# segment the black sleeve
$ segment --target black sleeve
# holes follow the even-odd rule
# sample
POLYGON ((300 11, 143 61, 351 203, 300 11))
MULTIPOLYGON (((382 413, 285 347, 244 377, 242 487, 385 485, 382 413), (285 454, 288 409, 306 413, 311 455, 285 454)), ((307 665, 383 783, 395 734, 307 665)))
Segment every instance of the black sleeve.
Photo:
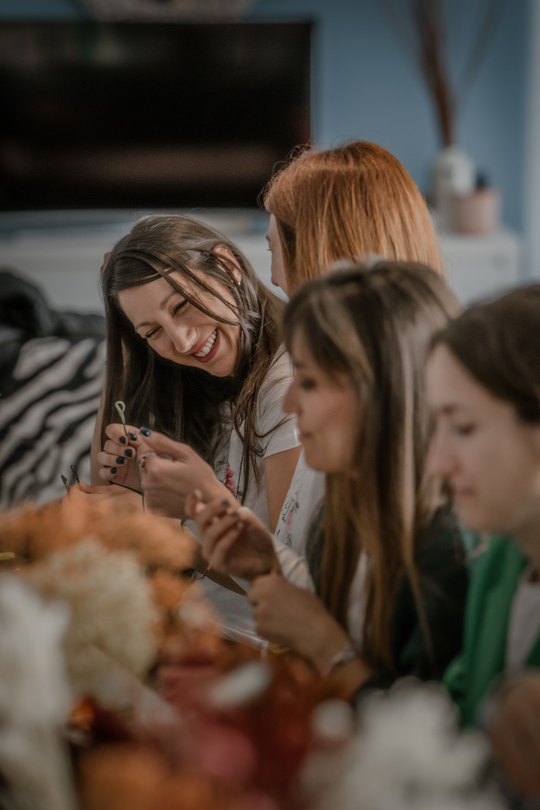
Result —
POLYGON ((422 627, 409 578, 404 576, 397 589, 391 618, 390 643, 395 669, 393 673, 381 671, 376 673, 359 689, 358 698, 366 689, 389 688, 398 677, 413 676, 423 680, 440 680, 447 666, 461 650, 464 615, 468 583, 468 574, 459 531, 452 516, 444 514, 439 516, 421 540, 417 554, 417 565, 423 613, 428 632, 427 637, 422 627))

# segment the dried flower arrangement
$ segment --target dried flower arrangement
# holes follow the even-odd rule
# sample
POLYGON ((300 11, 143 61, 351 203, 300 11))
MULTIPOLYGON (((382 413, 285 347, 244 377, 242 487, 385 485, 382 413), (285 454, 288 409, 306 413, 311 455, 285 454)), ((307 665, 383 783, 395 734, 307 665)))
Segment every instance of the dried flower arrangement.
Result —
POLYGON ((138 512, 112 512, 109 504, 84 502, 70 494, 59 504, 0 515, 0 547, 14 549, 22 563, 19 578, 0 574, 0 718, 0 803, 10 810, 112 810, 306 810, 428 810, 500 810, 496 798, 477 789, 487 750, 482 738, 459 737, 448 700, 428 687, 394 690, 389 697, 371 699, 362 714, 359 735, 353 709, 332 697, 331 684, 319 679, 305 662, 289 653, 261 657, 260 651, 217 637, 197 596, 179 574, 191 559, 192 545, 168 521, 138 512), (58 730, 63 721, 71 748, 69 758, 58 730))

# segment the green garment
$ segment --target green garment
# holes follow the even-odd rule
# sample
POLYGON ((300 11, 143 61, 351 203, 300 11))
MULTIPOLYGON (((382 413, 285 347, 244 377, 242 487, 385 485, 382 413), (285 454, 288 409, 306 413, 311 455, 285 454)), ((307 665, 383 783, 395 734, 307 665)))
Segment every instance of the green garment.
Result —
MULTIPOLYGON (((515 543, 506 538, 497 537, 492 539, 489 547, 480 560, 472 579, 466 610, 464 634, 464 645, 461 653, 449 666, 444 676, 443 682, 460 711, 463 725, 474 725, 483 700, 504 673, 506 653, 508 625, 513 601, 523 569, 527 565, 527 560, 515 543)), ((540 635, 526 658, 525 666, 540 666, 540 635)))
MULTIPOLYGON (((398 677, 414 676, 424 680, 440 680, 446 668, 462 647, 462 632, 468 583, 468 575, 460 530, 455 517, 449 508, 438 510, 430 524, 422 531, 417 544, 416 562, 425 617, 429 629, 432 653, 428 650, 420 624, 410 582, 407 576, 403 576, 396 591, 390 623, 390 645, 394 667, 394 672, 378 671, 363 685, 362 690, 370 688, 389 688, 398 677)), ((318 593, 319 573, 324 537, 320 529, 324 511, 322 507, 315 516, 308 534, 306 552, 313 579, 318 593)))

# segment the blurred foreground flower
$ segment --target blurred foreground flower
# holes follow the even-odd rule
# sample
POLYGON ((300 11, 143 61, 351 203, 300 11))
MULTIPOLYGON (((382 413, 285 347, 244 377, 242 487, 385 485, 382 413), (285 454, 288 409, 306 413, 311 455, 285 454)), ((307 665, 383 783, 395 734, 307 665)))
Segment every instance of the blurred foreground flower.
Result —
POLYGON ((0 805, 11 810, 72 810, 75 806, 70 769, 64 744, 60 736, 60 727, 66 720, 71 698, 63 664, 62 641, 68 623, 69 611, 60 603, 45 604, 33 591, 14 577, 6 576, 0 580, 0 754, 0 769, 3 778, 0 790, 0 805))
POLYGON ((498 795, 482 782, 489 755, 487 739, 479 732, 459 733, 457 726, 455 709, 446 694, 435 684, 423 685, 402 681, 388 693, 378 692, 367 698, 362 706, 360 732, 350 752, 348 764, 342 779, 318 807, 327 810, 463 810, 502 810, 503 804, 498 795))
POLYGON ((136 560, 128 553, 108 552, 97 540, 87 539, 64 551, 55 553, 46 559, 29 567, 25 573, 25 580, 45 599, 62 601, 70 607, 71 615, 64 645, 66 664, 74 693, 79 696, 93 697, 106 707, 113 708, 117 703, 115 690, 111 686, 112 675, 109 658, 138 679, 143 679, 154 661, 156 650, 152 634, 152 626, 157 617, 148 582, 136 560))

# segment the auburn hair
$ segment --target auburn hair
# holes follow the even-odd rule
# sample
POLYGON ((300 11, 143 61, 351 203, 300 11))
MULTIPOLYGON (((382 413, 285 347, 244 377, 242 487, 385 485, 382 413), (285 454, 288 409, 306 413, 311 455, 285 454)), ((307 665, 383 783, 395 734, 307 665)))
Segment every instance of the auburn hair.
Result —
POLYGON ((258 484, 256 457, 260 452, 256 426, 257 400, 261 386, 280 347, 280 327, 284 304, 264 286, 243 254, 230 240, 206 224, 185 216, 164 214, 145 217, 137 222, 129 233, 114 246, 103 273, 102 281, 106 313, 108 355, 102 426, 102 445, 105 440, 104 427, 118 419, 114 406, 116 399, 126 402, 126 421, 134 425, 147 425, 191 446, 211 465, 224 434, 232 422, 243 443, 242 470, 245 483, 252 468, 258 484), (240 335, 237 362, 232 376, 224 378, 216 377, 201 369, 180 365, 160 357, 136 331, 118 303, 118 295, 121 291, 150 283, 162 277, 192 305, 219 322, 239 324, 240 335), (200 293, 207 293, 230 308, 232 321, 223 319, 204 306, 200 298, 200 293), (226 246, 234 258, 242 276, 241 283, 237 282, 229 265, 216 250, 216 246, 226 246), (223 297, 226 290, 233 303, 223 297))
POLYGON ((263 194, 265 208, 275 216, 282 247, 289 292, 293 292, 305 282, 327 271, 339 260, 364 261, 371 253, 391 260, 420 262, 442 275, 443 271, 438 245, 427 206, 414 181, 400 162, 382 146, 364 141, 355 141, 345 145, 322 151, 311 149, 296 156, 271 179, 263 194))
POLYGON ((389 633, 393 599, 399 578, 407 572, 416 598, 420 621, 429 646, 429 635, 421 607, 415 563, 416 546, 421 530, 428 524, 440 502, 440 486, 426 476, 426 457, 433 424, 425 393, 425 365, 431 339, 460 310, 456 299, 440 275, 423 265, 401 262, 380 262, 368 269, 365 265, 351 267, 309 282, 297 292, 286 309, 284 321, 285 343, 291 352, 296 335, 300 335, 315 365, 341 385, 344 377, 353 387, 359 402, 352 468, 326 475, 325 515, 321 529, 324 537, 318 592, 329 611, 346 630, 349 594, 361 551, 367 553, 367 603, 363 633, 363 655, 372 666, 392 669, 389 633))

